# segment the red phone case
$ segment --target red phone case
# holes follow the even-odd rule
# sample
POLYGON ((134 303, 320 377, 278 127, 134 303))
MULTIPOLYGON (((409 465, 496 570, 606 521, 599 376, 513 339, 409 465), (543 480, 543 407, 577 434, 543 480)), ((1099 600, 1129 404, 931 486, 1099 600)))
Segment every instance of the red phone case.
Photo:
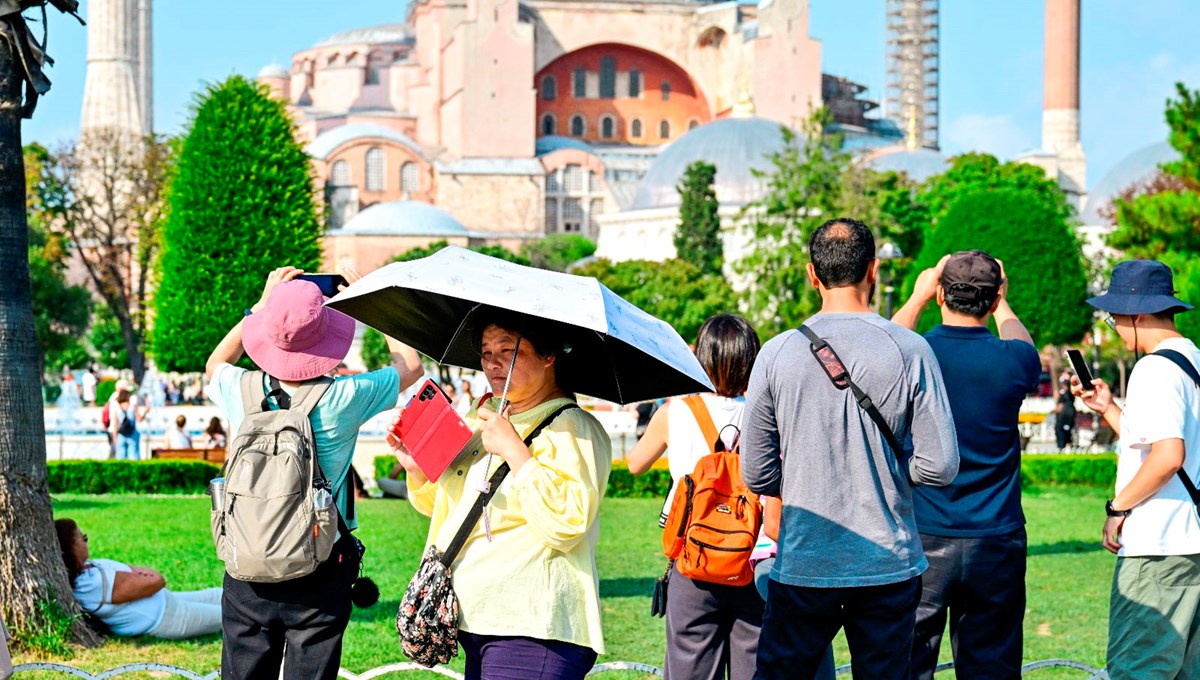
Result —
POLYGON ((443 391, 432 380, 427 379, 402 412, 400 419, 393 432, 404 444, 420 468, 430 480, 437 480, 472 438, 472 432, 443 391))

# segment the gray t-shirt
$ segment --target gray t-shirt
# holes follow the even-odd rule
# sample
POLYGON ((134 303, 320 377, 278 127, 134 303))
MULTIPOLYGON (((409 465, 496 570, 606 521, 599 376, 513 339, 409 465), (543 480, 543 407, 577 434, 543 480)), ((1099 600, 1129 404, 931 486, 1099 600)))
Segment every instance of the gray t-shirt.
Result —
POLYGON ((914 516, 911 484, 947 485, 956 477, 959 460, 955 429, 939 365, 928 343, 921 336, 872 313, 815 315, 805 323, 832 346, 859 387, 872 399, 906 450, 893 454, 879 429, 848 391, 836 388, 810 350, 810 342, 796 330, 785 332, 765 344, 752 370, 743 425, 742 472, 751 491, 783 498, 778 555, 771 578, 789 585, 833 588, 875 586, 901 582, 921 574, 927 567, 914 516))

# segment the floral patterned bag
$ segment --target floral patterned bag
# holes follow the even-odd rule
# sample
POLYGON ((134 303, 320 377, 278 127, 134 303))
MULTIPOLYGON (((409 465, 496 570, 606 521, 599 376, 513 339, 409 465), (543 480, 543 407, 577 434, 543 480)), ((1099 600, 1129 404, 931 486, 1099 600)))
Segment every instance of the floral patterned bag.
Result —
MULTIPOLYGON (((458 655, 457 626, 459 605, 452 586, 451 566, 480 518, 484 508, 509 472, 509 465, 503 462, 489 479, 486 493, 480 493, 444 554, 431 544, 402 598, 397 614, 396 625, 403 651, 412 661, 428 667, 446 663, 458 655)), ((531 432, 524 442, 527 447, 562 412, 579 406, 571 402, 554 411, 531 432)))

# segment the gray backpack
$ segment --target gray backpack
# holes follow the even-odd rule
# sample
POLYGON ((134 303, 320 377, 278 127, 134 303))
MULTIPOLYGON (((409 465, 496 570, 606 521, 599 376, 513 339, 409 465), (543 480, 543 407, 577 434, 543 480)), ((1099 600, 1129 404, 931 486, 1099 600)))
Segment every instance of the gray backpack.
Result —
POLYGON ((262 388, 264 373, 255 371, 244 374, 241 387, 245 418, 238 431, 223 470, 225 478, 223 504, 211 516, 212 531, 218 557, 225 563, 227 574, 239 580, 253 582, 282 582, 310 574, 329 556, 338 532, 339 518, 331 487, 317 462, 313 431, 308 417, 334 380, 324 377, 301 386, 287 407, 287 396, 272 378, 272 392, 264 397, 262 388), (268 400, 275 395, 282 409, 270 411, 268 400))

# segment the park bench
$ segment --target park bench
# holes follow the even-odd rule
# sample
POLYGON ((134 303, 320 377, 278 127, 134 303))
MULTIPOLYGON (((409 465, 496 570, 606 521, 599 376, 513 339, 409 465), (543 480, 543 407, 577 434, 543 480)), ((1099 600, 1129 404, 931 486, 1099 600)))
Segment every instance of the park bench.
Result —
POLYGON ((151 459, 203 460, 219 464, 224 464, 226 456, 226 448, 216 448, 164 449, 158 448, 151 451, 151 459))

